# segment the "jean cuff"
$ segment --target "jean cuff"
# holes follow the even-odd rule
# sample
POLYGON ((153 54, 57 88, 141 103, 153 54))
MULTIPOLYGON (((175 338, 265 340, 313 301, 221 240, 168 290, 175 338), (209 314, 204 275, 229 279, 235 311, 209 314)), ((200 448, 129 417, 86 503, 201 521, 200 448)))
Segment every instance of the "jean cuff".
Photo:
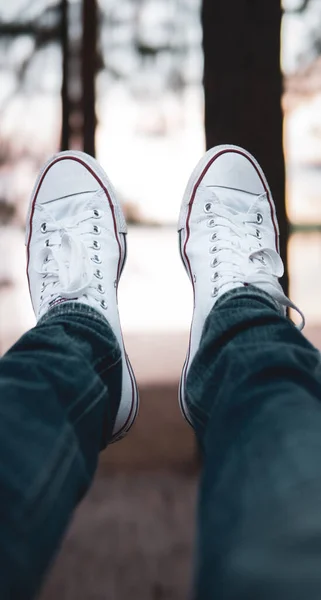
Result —
POLYGON ((62 316, 64 317, 70 315, 75 316, 73 315, 88 317, 97 321, 105 326, 109 326, 108 321, 97 310, 90 306, 84 303, 72 301, 66 301, 50 309, 44 314, 38 322, 39 325, 47 321, 47 320, 62 316))
POLYGON ((274 299, 271 295, 257 287, 252 285, 247 285, 230 290, 222 295, 218 300, 214 306, 214 310, 219 307, 230 301, 240 300, 238 299, 257 300, 262 301, 269 307, 275 310, 283 316, 284 316, 284 313, 280 306, 274 299))

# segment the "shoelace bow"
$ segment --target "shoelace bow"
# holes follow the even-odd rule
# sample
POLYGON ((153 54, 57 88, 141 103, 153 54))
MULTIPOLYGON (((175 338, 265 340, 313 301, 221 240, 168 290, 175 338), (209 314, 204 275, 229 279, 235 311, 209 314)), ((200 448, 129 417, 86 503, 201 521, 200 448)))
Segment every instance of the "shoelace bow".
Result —
POLYGON ((94 270, 88 247, 79 237, 89 232, 81 225, 92 217, 92 212, 85 214, 76 221, 69 221, 64 220, 63 224, 59 222, 47 222, 47 229, 46 233, 47 241, 46 245, 41 252, 39 256, 40 264, 36 271, 44 277, 41 293, 41 307, 48 303, 58 294, 67 299, 71 299, 89 293, 98 298, 95 287, 91 285, 93 280, 94 270))
MULTIPOLYGON (((271 248, 262 246, 260 242, 261 236, 258 228, 257 213, 235 214, 221 206, 215 206, 215 210, 205 211, 208 227, 215 228, 215 232, 211 237, 212 246, 210 251, 214 254, 218 253, 215 264, 215 257, 212 262, 215 273, 211 280, 215 283, 214 296, 220 288, 229 283, 236 282, 255 285, 268 292, 282 306, 291 308, 297 311, 301 317, 301 322, 297 327, 302 330, 305 323, 305 317, 301 311, 284 293, 278 281, 284 272, 283 262, 277 251, 271 248), (244 228, 248 236, 244 239, 244 228)), ((208 207, 213 204, 207 203, 208 207)))

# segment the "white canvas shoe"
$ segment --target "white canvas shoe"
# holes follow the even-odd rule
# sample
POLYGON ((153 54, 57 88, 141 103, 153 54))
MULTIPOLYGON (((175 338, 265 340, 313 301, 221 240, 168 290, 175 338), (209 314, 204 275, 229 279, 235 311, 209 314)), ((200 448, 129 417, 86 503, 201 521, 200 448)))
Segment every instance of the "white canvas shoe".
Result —
POLYGON ((180 253, 185 268, 193 286, 194 296, 194 309, 191 326, 189 347, 180 382, 179 393, 179 400, 182 411, 187 420, 191 423, 185 397, 186 378, 191 364, 198 349, 205 321, 212 308, 220 296, 231 289, 251 284, 269 293, 285 313, 286 307, 296 308, 302 319, 300 329, 304 327, 304 315, 285 295, 277 279, 283 276, 284 267, 279 254, 279 231, 274 201, 263 171, 253 156, 241 148, 233 146, 218 146, 208 151, 195 168, 190 178, 184 195, 178 224, 180 253))
POLYGON ((38 178, 31 198, 26 226, 27 272, 32 303, 38 321, 49 309, 61 303, 72 300, 86 304, 100 312, 110 325, 120 345, 123 361, 122 388, 121 400, 114 428, 112 441, 116 441, 124 436, 133 424, 138 410, 139 396, 133 371, 125 351, 119 318, 117 300, 118 283, 126 260, 126 222, 112 186, 105 173, 96 160, 81 152, 67 152, 56 155, 45 165, 38 178))

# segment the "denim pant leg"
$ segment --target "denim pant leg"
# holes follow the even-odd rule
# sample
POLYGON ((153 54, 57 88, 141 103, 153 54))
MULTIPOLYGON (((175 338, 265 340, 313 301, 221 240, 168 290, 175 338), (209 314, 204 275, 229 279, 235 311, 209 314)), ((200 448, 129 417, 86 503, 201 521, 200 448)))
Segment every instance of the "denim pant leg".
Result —
POLYGON ((96 467, 99 452, 110 440, 120 400, 122 367, 120 347, 109 325, 98 312, 82 304, 66 303, 50 310, 36 327, 24 335, 0 361, 0 600, 30 600, 39 588, 44 574, 56 551, 75 507, 90 485, 96 467))
POLYGON ((200 600, 321 600, 321 387, 320 354, 288 320, 279 314, 272 298, 254 287, 236 289, 223 296, 209 315, 205 325, 200 347, 189 372, 187 383, 188 404, 204 457, 203 470, 199 493, 197 546, 194 598, 200 600))

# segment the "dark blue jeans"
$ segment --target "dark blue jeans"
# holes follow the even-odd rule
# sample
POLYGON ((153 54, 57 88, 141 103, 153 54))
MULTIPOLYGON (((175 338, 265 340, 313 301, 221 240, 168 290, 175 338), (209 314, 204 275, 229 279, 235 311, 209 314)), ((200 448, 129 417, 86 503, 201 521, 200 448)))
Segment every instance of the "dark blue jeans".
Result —
POLYGON ((99 451, 106 446, 111 437, 120 399, 122 366, 120 349, 114 335, 106 321, 94 310, 84 305, 70 303, 60 305, 48 312, 36 327, 24 335, 0 361, 0 600, 27 600, 33 598, 56 551, 74 509, 90 485, 97 463, 99 451))
MULTIPOLYGON (((319 354, 291 324, 279 314, 271 298, 258 290, 247 288, 229 293, 221 299, 207 319, 200 348, 191 367, 187 383, 190 410, 204 455, 204 466, 200 490, 194 597, 198 600, 307 600, 321 599, 321 395, 319 354)), ((90 485, 100 451, 110 440, 120 397, 121 371, 120 351, 108 324, 94 311, 82 305, 65 304, 52 309, 36 327, 24 336, 0 361, 0 600, 28 600, 33 597, 58 546, 75 507, 90 485)))
POLYGON ((190 370, 187 382, 188 402, 204 457, 204 465, 200 490, 198 516, 197 564, 194 597, 198 600, 321 600, 321 381, 320 354, 289 321, 279 314, 272 299, 259 290, 249 287, 235 290, 222 297, 206 321, 200 348, 190 370))

